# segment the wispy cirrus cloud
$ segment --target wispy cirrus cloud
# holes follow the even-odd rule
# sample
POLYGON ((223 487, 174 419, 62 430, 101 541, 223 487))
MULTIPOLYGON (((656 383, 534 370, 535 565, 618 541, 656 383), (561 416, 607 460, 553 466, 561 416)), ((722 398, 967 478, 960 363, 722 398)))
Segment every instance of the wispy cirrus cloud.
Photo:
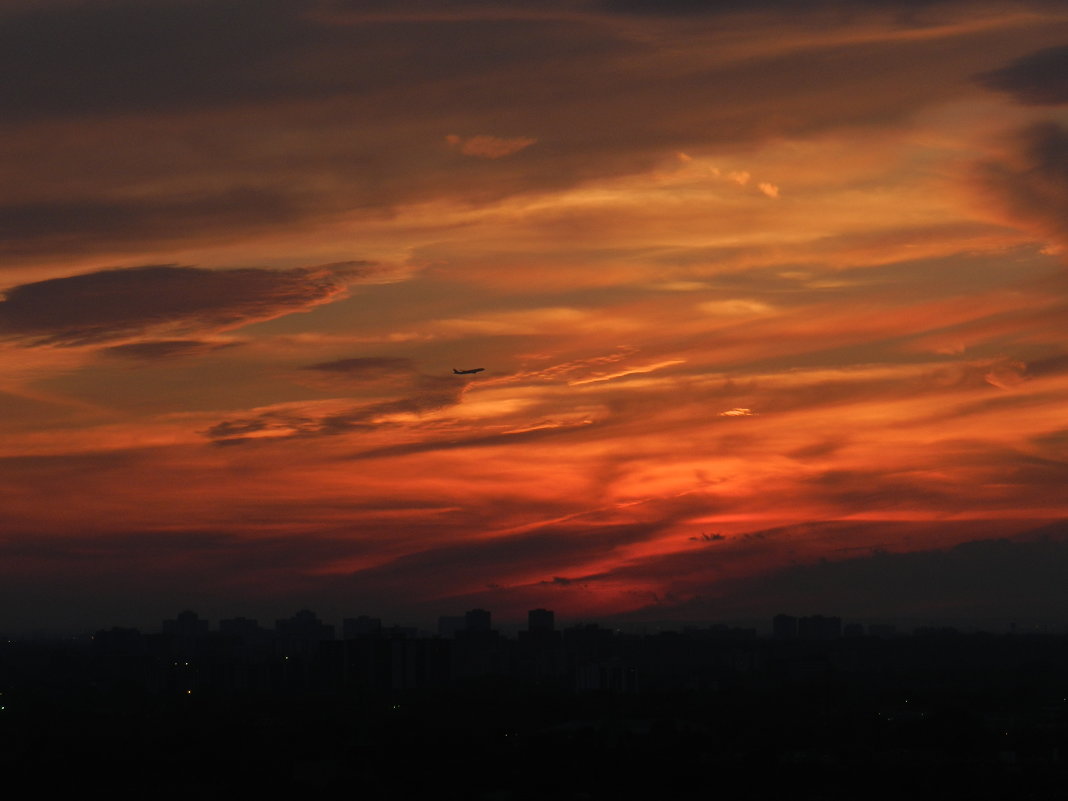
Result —
POLYGON ((459 404, 467 385, 452 376, 427 375, 416 370, 408 359, 397 357, 353 357, 314 364, 303 368, 355 386, 369 384, 382 387, 396 397, 364 403, 336 400, 323 404, 291 404, 259 410, 213 424, 202 433, 215 444, 230 445, 246 443, 256 439, 329 436, 401 425, 398 421, 446 409, 459 404))

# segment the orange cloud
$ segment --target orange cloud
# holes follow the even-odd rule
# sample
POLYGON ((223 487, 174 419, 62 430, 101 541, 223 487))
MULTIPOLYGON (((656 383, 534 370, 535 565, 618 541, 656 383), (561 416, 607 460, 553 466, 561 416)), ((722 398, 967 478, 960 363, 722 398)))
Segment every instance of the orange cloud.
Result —
POLYGON ((465 155, 476 156, 491 159, 498 159, 518 152, 536 143, 537 139, 526 137, 505 138, 486 135, 478 135, 464 138, 454 134, 446 135, 446 141, 449 145, 465 155))

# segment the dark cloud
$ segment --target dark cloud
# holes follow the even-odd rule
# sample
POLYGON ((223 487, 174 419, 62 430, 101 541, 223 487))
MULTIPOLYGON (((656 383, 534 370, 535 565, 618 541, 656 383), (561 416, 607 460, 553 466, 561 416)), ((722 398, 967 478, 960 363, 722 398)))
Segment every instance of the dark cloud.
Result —
POLYGON ((1010 151, 1005 158, 985 162, 978 167, 979 179, 1006 213, 1019 223, 1065 242, 1068 238, 1068 129, 1054 122, 1048 121, 1029 126, 1015 133, 1008 143, 1010 151))
POLYGON ((337 374, 356 379, 373 378, 398 374, 408 374, 413 372, 413 367, 410 359, 398 357, 354 357, 319 363, 307 366, 303 369, 337 374))
POLYGON ((308 211, 296 192, 244 186, 236 186, 220 191, 187 193, 183 195, 117 200, 101 197, 97 199, 18 202, 0 206, 0 252, 12 256, 24 256, 60 250, 85 250, 104 243, 121 249, 124 244, 187 239, 191 230, 203 237, 232 234, 236 228, 245 231, 277 227, 300 218, 308 211))
POLYGON ((308 606, 334 620, 357 611, 386 616, 416 616, 429 621, 443 612, 442 599, 458 596, 516 571, 543 570, 550 576, 564 565, 590 559, 650 536, 656 525, 554 526, 530 533, 486 541, 431 546, 362 570, 339 572, 330 568, 345 560, 382 562, 383 537, 335 530, 269 537, 247 537, 209 530, 128 531, 79 535, 32 536, 10 533, 0 540, 0 624, 9 630, 32 618, 37 624, 92 628, 107 625, 154 625, 187 606, 216 617, 244 614, 263 617, 265 610, 285 611, 308 606))
POLYGON ((491 434, 469 435, 444 439, 435 439, 381 447, 354 454, 351 458, 359 460, 410 455, 420 453, 519 444, 570 435, 590 429, 592 425, 582 423, 569 425, 555 425, 491 434))
POLYGON ((636 610, 627 617, 646 620, 670 618, 696 620, 769 619, 778 612, 838 614, 848 619, 881 618, 971 619, 981 623, 1011 617, 1061 619, 1068 613, 1068 592, 1058 578, 1068 566, 1068 525, 1060 522, 1037 528, 1032 520, 957 520, 908 522, 871 520, 817 522, 766 530, 758 537, 730 537, 714 549, 698 549, 656 557, 611 571, 605 578, 613 583, 656 582, 667 588, 677 600, 636 610), (962 544, 931 548, 930 543, 948 541, 962 544))
POLYGON ((439 385, 400 399, 360 405, 343 412, 317 415, 291 411, 269 411, 253 416, 219 422, 202 433, 218 445, 231 445, 247 442, 259 437, 282 438, 335 435, 376 428, 387 424, 379 418, 400 414, 422 414, 458 404, 463 391, 463 385, 442 380, 439 385))
POLYGON ((911 474, 898 475, 884 471, 868 470, 839 470, 824 471, 803 481, 809 497, 816 497, 832 504, 837 504, 840 509, 862 513, 870 513, 876 510, 938 508, 945 506, 956 486, 946 488, 924 476, 920 478, 911 474))
POLYGON ((821 459, 833 455, 847 445, 848 441, 831 439, 819 441, 787 452, 786 455, 791 458, 803 461, 811 459, 821 459))
POLYGON ((290 53, 307 39, 311 25, 302 15, 310 4, 263 0, 220 0, 216 2, 176 2, 170 0, 142 3, 123 1, 106 3, 36 8, 8 17, 0 28, 0 68, 13 79, 4 83, 3 104, 13 119, 43 114, 109 110, 160 109, 207 98, 219 103, 234 102, 273 92, 274 75, 266 67, 281 54, 290 53))
POLYGON ((266 621, 311 603, 343 602, 317 592, 317 572, 336 559, 358 557, 370 550, 365 542, 342 536, 291 536, 248 538, 218 531, 170 529, 166 531, 97 532, 90 536, 65 534, 52 536, 9 534, 0 541, 0 623, 8 632, 34 625, 81 634, 109 625, 134 625, 157 631, 161 620, 189 607, 217 618, 244 613, 266 621))
MULTIPOLYGON (((479 202, 652 168, 673 151, 804 135, 901 117, 955 92, 955 76, 977 71, 982 57, 954 49, 949 59, 940 40, 846 43, 770 50, 733 61, 715 57, 718 32, 702 43, 686 30, 677 53, 610 14, 557 6, 543 12, 501 16, 497 4, 464 3, 456 16, 435 10, 383 19, 358 3, 349 14, 341 5, 277 0, 161 0, 151 3, 117 0, 10 12, 0 28, 0 67, 4 80, 6 178, 1 241, 7 255, 127 250, 145 242, 227 236, 343 213, 375 214, 408 202, 447 197, 479 202), (461 158, 443 139, 451 133, 485 142, 538 141, 514 157, 495 159, 461 158), (928 80, 934 61, 945 74, 940 81, 928 80)), ((757 37, 767 33, 758 17, 738 30, 757 37)), ((832 16, 829 25, 853 24, 832 16)))
POLYGON ((538 583, 542 584, 562 586, 569 586, 575 583, 576 579, 558 576, 554 576, 551 580, 544 580, 538 583))
MULTIPOLYGON (((455 405, 459 403, 467 383, 454 376, 429 375, 419 372, 409 358, 374 356, 344 358, 309 365, 301 369, 317 372, 351 386, 355 383, 373 383, 377 391, 393 390, 400 398, 356 405, 342 412, 316 413, 297 408, 267 411, 247 417, 223 421, 202 432, 217 445, 233 445, 264 437, 279 438, 334 435, 394 424, 379 419, 398 414, 422 414, 455 405)), ((368 455, 387 455, 433 449, 418 444, 414 447, 408 444, 387 447, 368 455)))
POLYGON ((703 542, 719 542, 727 539, 724 535, 716 533, 703 533, 698 536, 692 536, 688 538, 690 541, 703 542))
MULTIPOLYGON (((822 2, 809 0, 601 0, 600 6, 609 12, 647 16, 683 16, 716 15, 750 11, 765 11, 771 8, 778 12, 811 10, 829 6, 850 5, 839 0, 826 0, 822 2)), ((865 3, 857 3, 853 5, 927 5, 941 0, 870 0, 865 3)))
POLYGON ((0 68, 8 77, 2 98, 10 121, 43 116, 132 111, 151 112, 375 93, 412 82, 475 76, 540 59, 546 52, 562 58, 583 54, 575 38, 567 35, 563 21, 550 19, 497 20, 491 6, 483 6, 490 14, 444 18, 439 14, 384 17, 335 14, 312 0, 160 0, 151 3, 118 0, 104 4, 79 4, 66 8, 46 7, 8 16, 0 30, 0 68))
POLYGON ((1068 428, 1046 432, 1031 439, 1032 444, 1038 449, 1039 453, 1049 455, 1062 460, 1062 464, 1068 463, 1068 428))
POLYGON ((212 270, 185 266, 157 265, 107 270, 19 285, 7 290, 0 304, 0 335, 18 339, 34 345, 85 345, 161 329, 178 332, 227 329, 305 309, 343 294, 346 284, 370 268, 367 262, 348 262, 285 270, 250 269, 212 270))
POLYGON ((57 454, 27 455, 8 456, 0 457, 0 467, 9 479, 20 474, 29 475, 36 478, 54 476, 61 482, 80 474, 92 473, 94 475, 117 473, 132 466, 136 468, 143 466, 153 453, 152 449, 126 449, 57 454))
POLYGON ((199 355, 238 346, 243 343, 194 340, 154 340, 108 347, 102 350, 105 354, 129 359, 146 360, 172 359, 199 355))
POLYGON ((1068 103, 1068 45, 1043 49, 1019 59, 999 69, 980 74, 975 78, 980 84, 988 88, 1008 93, 1021 103, 1032 105, 1052 105, 1068 103))
POLYGON ((504 141, 533 137, 530 127, 555 127, 554 120, 515 101, 535 88, 542 103, 557 103, 543 82, 562 87, 564 77, 596 74, 598 59, 613 61, 636 46, 593 23, 547 19, 495 19, 493 6, 483 6, 489 18, 367 19, 335 19, 321 3, 298 0, 118 0, 101 4, 46 5, 8 13, 0 30, 0 105, 4 107, 6 179, 0 209, 0 254, 19 256, 133 248, 140 242, 238 235, 313 217, 356 211, 375 213, 410 199, 456 194, 480 198, 497 197, 539 185, 568 183, 589 157, 558 146, 545 155, 557 166, 462 164, 442 140, 455 127, 466 135, 504 141), (70 118, 78 119, 79 131, 67 127, 70 118), (462 105, 444 99, 463 96, 462 105))
POLYGON ((1036 378, 1051 375, 1059 375, 1068 372, 1068 354, 1058 354, 1027 362, 1027 374, 1036 378))
POLYGON ((649 539, 663 526, 658 522, 614 525, 549 526, 531 533, 432 548, 398 558, 385 565, 355 572, 340 582, 360 592, 370 592, 385 596, 398 592, 411 592, 412 588, 425 588, 424 599, 459 595, 485 584, 486 579, 519 573, 543 571, 552 576, 560 567, 602 557, 617 548, 649 539))
POLYGON ((219 572, 242 568, 247 571, 274 570, 284 566, 289 570, 314 570, 330 559, 359 553, 367 547, 354 541, 331 537, 318 537, 311 540, 289 537, 257 539, 254 544, 230 533, 191 530, 174 532, 131 532, 97 533, 90 537, 72 535, 37 537, 13 537, 0 543, 0 550, 7 560, 38 560, 55 564, 77 563, 89 560, 111 565, 112 569, 121 570, 147 557, 163 565, 176 562, 216 563, 219 572))
POLYGON ((725 608, 758 610, 769 615, 786 609, 803 615, 819 611, 850 617, 930 618, 1006 622, 1012 619, 1062 621, 1068 612, 1068 588, 1062 579, 1068 567, 1068 544, 1061 524, 1059 536, 1021 539, 989 539, 963 543, 952 548, 901 553, 879 553, 838 561, 819 561, 736 584, 728 597, 719 599, 725 608))

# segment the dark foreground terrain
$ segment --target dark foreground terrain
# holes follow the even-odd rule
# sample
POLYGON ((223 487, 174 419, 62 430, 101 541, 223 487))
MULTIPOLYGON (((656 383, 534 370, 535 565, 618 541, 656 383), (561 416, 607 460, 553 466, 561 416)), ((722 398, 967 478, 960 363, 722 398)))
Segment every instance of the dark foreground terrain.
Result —
POLYGON ((882 640, 866 637, 818 642, 784 642, 698 633, 633 637, 587 631, 585 635, 516 642, 494 637, 449 640, 372 638, 326 643, 304 654, 184 645, 157 639, 99 635, 93 644, 7 642, 0 663, 0 764, 9 787, 29 778, 35 793, 103 791, 111 797, 196 798, 302 797, 496 799, 912 799, 1063 798, 1068 790, 1068 639, 1061 636, 963 635, 947 632, 882 640))

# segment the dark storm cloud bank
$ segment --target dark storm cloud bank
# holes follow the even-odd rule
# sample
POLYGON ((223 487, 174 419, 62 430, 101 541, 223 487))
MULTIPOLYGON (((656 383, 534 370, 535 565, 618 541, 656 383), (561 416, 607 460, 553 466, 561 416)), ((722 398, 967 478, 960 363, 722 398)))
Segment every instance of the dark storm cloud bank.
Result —
POLYGON ((1068 103, 1068 45, 1043 49, 1013 62, 1002 68, 980 74, 975 78, 982 86, 1010 94, 1021 103, 1032 105, 1054 105, 1068 103))
POLYGON ((346 285, 371 269, 366 262, 349 262, 286 270, 246 269, 212 270, 184 266, 156 265, 101 271, 19 285, 7 290, 0 304, 0 336, 21 340, 25 344, 71 346, 96 343, 161 329, 179 332, 228 329, 308 308, 343 294, 346 285))
POLYGON ((1068 585, 1063 581, 1068 569, 1068 524, 1061 522, 1016 537, 974 540, 948 548, 900 553, 881 552, 837 561, 822 561, 797 566, 754 578, 730 581, 708 589, 709 594, 673 607, 648 608, 638 614, 667 613, 708 618, 736 616, 768 617, 782 610, 796 614, 835 614, 847 619, 886 618, 992 621, 1043 620, 1063 622, 1068 615, 1068 585))

